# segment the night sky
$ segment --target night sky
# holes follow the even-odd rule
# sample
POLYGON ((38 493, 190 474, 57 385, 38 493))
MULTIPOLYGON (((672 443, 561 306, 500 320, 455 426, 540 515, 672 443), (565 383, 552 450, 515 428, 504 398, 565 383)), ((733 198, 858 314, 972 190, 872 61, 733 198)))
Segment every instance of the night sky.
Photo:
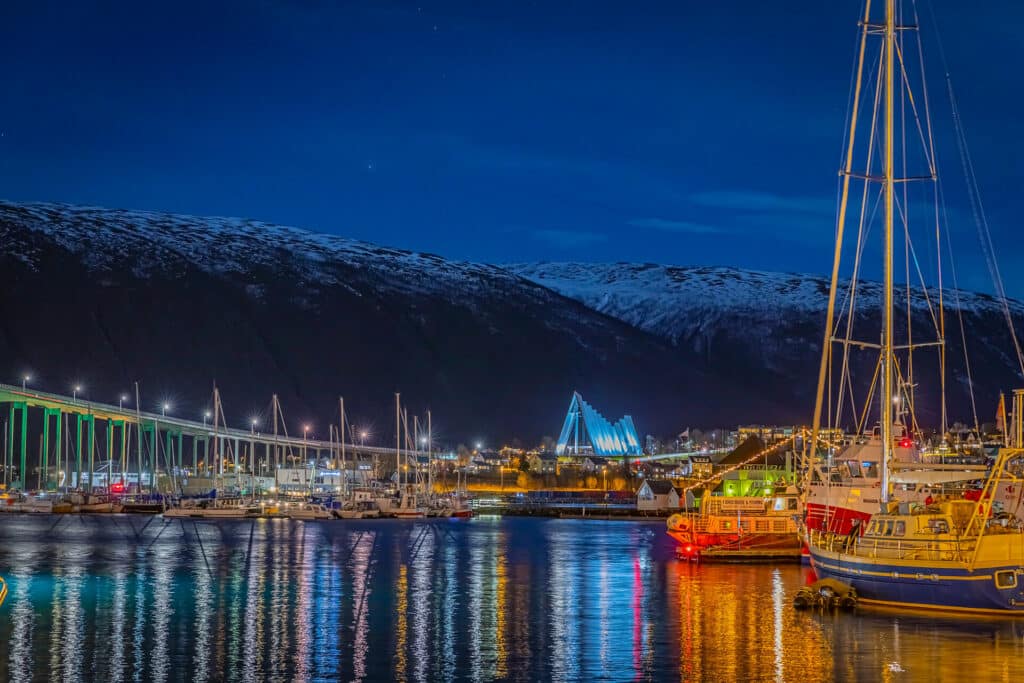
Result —
MULTIPOLYGON (((543 260, 636 261, 823 272, 829 267, 836 179, 861 2, 796 3, 732 2, 357 2, 254 0, 71 3, 18 0, 0 7, 0 195, 9 199, 53 201, 209 215, 245 216, 463 259, 499 262, 543 260)), ((1024 297, 1024 264, 1016 219, 1024 176, 1020 83, 1024 3, 935 0, 934 8, 1010 295, 1024 297)), ((966 197, 928 2, 921 5, 931 93, 962 284, 991 291, 966 197)))

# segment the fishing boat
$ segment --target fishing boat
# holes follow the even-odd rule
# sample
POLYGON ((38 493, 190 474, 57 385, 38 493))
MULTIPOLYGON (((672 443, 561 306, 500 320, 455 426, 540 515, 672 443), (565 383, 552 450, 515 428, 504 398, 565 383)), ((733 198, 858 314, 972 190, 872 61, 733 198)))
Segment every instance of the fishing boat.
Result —
POLYGON ((800 492, 794 487, 788 487, 770 496, 741 496, 735 497, 704 495, 699 510, 696 514, 674 514, 666 521, 668 534, 678 542, 677 554, 680 558, 694 560, 713 558, 724 560, 732 558, 750 561, 760 559, 775 561, 787 556, 799 560, 802 545, 798 527, 801 510, 800 492))

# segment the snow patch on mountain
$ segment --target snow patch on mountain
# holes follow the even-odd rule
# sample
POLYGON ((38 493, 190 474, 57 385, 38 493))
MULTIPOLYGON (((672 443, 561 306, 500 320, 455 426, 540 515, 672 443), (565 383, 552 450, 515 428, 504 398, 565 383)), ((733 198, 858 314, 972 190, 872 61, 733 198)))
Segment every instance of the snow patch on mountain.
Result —
MULTIPOLYGON (((511 271, 613 317, 645 330, 674 340, 715 327, 726 317, 732 320, 747 320, 753 323, 778 323, 797 314, 809 314, 823 318, 827 304, 829 281, 817 275, 767 272, 724 267, 683 267, 649 264, 616 263, 604 264, 567 262, 556 263, 513 264, 506 267, 511 271)), ((994 297, 985 294, 960 292, 960 307, 966 312, 976 313, 998 311, 1000 304, 994 297)), ((882 283, 862 281, 857 288, 858 311, 882 301, 882 283)), ((911 306, 919 312, 937 311, 937 289, 926 293, 919 288, 912 291, 911 306)), ((1009 301, 1014 315, 1024 314, 1021 302, 1009 301)), ((837 300, 840 307, 847 301, 848 287, 844 286, 837 300)), ((947 290, 944 306, 949 310, 954 299, 947 290)))

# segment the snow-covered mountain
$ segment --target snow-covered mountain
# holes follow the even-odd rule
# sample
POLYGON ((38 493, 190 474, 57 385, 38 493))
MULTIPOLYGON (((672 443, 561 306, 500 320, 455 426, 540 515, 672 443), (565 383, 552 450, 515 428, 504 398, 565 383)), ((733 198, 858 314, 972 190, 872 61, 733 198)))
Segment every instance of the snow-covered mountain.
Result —
MULTIPOLYGON (((507 266, 509 270, 664 339, 678 348, 696 352, 705 359, 704 369, 719 374, 760 373, 768 384, 798 383, 802 397, 808 386, 803 378, 812 376, 819 358, 829 281, 823 276, 755 271, 724 267, 682 267, 648 264, 537 263, 507 266)), ((969 383, 959 325, 962 311, 974 388, 983 421, 990 416, 998 391, 1023 386, 1012 341, 1000 302, 989 294, 946 291, 944 304, 947 320, 948 402, 956 417, 969 418, 969 383)), ((919 407, 926 415, 938 411, 938 352, 920 351, 917 356, 916 380, 922 402, 919 407)), ((933 316, 937 316, 937 292, 930 291, 928 297, 918 288, 912 291, 912 332, 917 341, 936 339, 933 316)), ((866 282, 857 287, 859 305, 855 328, 878 333, 877 304, 882 299, 881 283, 866 282)), ((1010 300, 1009 307, 1019 338, 1024 317, 1024 304, 1010 300)), ((897 328, 906 328, 905 317, 897 316, 897 328)), ((875 352, 870 352, 865 362, 874 364, 875 352)), ((839 296, 840 307, 845 301, 846 289, 839 296)), ((861 369, 873 372, 872 364, 861 369)))
MULTIPOLYGON (((467 263, 254 221, 46 204, 0 203, 0 376, 10 381, 30 371, 39 387, 59 391, 81 382, 91 398, 111 400, 140 379, 144 405, 172 402, 178 414, 200 415, 215 379, 235 424, 266 412, 273 392, 281 397, 287 418, 325 432, 341 394, 355 422, 371 426, 381 443, 390 441, 393 392, 400 391, 411 409, 431 407, 442 438, 457 442, 492 441, 557 433, 573 389, 613 419, 630 412, 643 433, 667 434, 685 426, 807 420, 815 382, 826 288, 823 278, 719 268, 680 268, 635 264, 532 264, 501 266, 467 263)), ((972 294, 964 299, 975 383, 984 418, 997 390, 1018 386, 1001 313, 992 298, 972 294)), ((962 355, 950 333, 950 374, 953 385, 965 383, 962 355)), ((934 387, 924 378, 925 357, 917 371, 923 410, 936 405, 934 387)), ((926 327, 927 307, 923 299, 915 303, 915 330, 926 327)), ((957 417, 970 417, 962 394, 951 403, 957 417)))
MULTIPOLYGON (((658 338, 499 267, 462 262, 252 221, 42 204, 0 203, 0 375, 11 381, 30 370, 39 387, 59 391, 79 382, 97 399, 116 397, 140 379, 144 404, 173 403, 184 414, 200 415, 214 379, 221 388, 228 413, 237 423, 267 411, 272 392, 280 395, 287 416, 297 422, 314 419, 324 433, 342 394, 355 419, 370 423, 382 442, 391 430, 393 392, 400 391, 410 409, 431 407, 442 437, 463 442, 547 435, 558 431, 574 389, 614 418, 631 412, 645 431, 671 431, 681 423, 724 420, 734 389, 682 361, 677 350, 658 338), (691 384, 711 387, 714 399, 698 399, 682 390, 691 384)), ((766 401, 751 414, 772 408, 766 401)))

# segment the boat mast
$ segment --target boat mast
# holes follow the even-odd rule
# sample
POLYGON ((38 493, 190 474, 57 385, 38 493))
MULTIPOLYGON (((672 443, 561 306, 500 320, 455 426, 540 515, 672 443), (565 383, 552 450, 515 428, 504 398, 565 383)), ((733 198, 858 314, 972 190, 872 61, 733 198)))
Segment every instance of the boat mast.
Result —
POLYGON ((883 383, 881 395, 882 444, 882 460, 881 501, 889 502, 889 475, 888 470, 892 454, 893 442, 893 405, 898 398, 893 389, 893 270, 894 194, 895 183, 894 174, 894 71, 895 33, 895 0, 886 0, 885 19, 885 77, 884 169, 884 300, 882 345, 883 383))
POLYGON ((340 472, 342 476, 342 482, 343 492, 345 486, 347 486, 346 454, 345 451, 345 414, 343 397, 339 397, 340 423, 340 427, 338 435, 339 439, 340 465, 341 463, 340 472))
POLYGON ((853 163, 865 58, 871 7, 871 0, 866 0, 858 58, 855 89, 851 112, 846 158, 843 171, 841 198, 837 222, 836 237, 823 342, 811 436, 809 443, 805 443, 803 451, 804 455, 801 467, 808 479, 814 456, 817 447, 828 367, 831 356, 836 297, 838 288, 844 231, 848 206, 850 183, 853 172, 853 163))
POLYGON ((400 394, 396 392, 395 395, 396 421, 396 468, 398 475, 398 483, 401 492, 402 481, 401 458, 401 421, 400 398, 400 394))

